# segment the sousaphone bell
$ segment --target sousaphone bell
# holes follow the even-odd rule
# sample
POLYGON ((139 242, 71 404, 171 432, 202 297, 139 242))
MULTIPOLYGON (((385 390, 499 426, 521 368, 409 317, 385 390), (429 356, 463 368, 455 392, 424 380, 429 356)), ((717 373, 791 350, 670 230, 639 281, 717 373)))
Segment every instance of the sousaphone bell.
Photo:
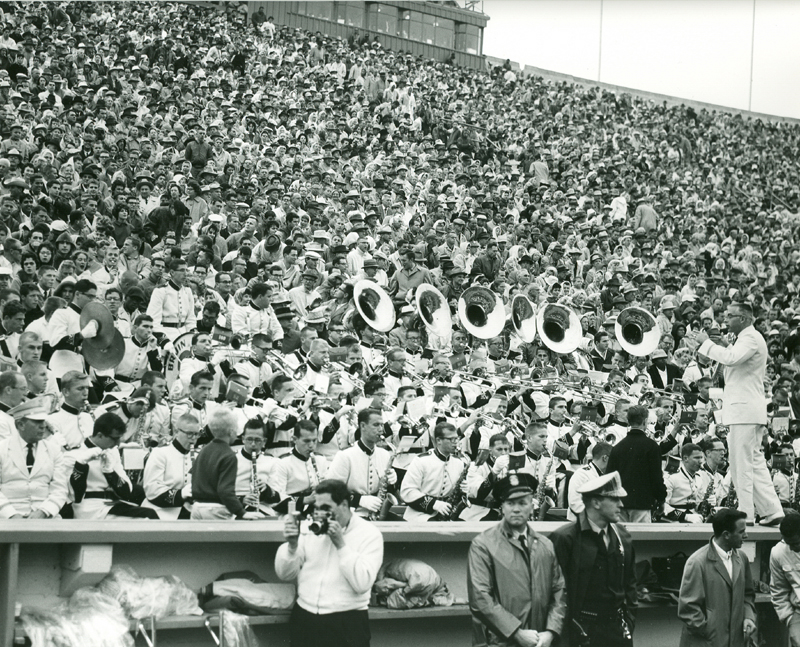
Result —
POLYGON ((520 294, 516 294, 512 300, 511 313, 511 319, 514 330, 524 343, 529 343, 533 341, 536 334, 536 306, 524 295, 520 294))
POLYGON ((417 312, 428 329, 438 337, 446 337, 452 333, 452 318, 448 304, 442 293, 436 288, 429 284, 420 284, 416 290, 415 296, 417 312))
POLYGON ((560 304, 549 303, 538 310, 536 317, 537 330, 542 341, 549 349, 560 354, 567 354, 577 350, 582 336, 582 330, 579 318, 573 310, 560 304))
POLYGON ((658 346, 661 336, 661 332, 656 319, 651 313, 639 307, 632 306, 621 311, 617 318, 615 325, 615 332, 616 338, 622 348, 631 355, 640 357, 650 355, 658 346))
POLYGON ((458 302, 458 313, 461 323, 469 334, 480 339, 488 339, 498 336, 503 330, 505 323, 505 309, 502 299, 491 290, 481 286, 473 286, 463 292, 458 302))
POLYGON ((84 338, 81 344, 82 354, 88 365, 98 370, 105 370, 113 368, 120 364, 124 356, 125 350, 125 341, 121 334, 115 327, 113 317, 110 311, 105 305, 95 302, 91 302, 82 308, 80 319, 80 325, 82 330, 93 321, 97 324, 97 334, 91 338, 84 338))
POLYGON ((395 308, 389 295, 376 283, 366 278, 355 283, 353 299, 359 314, 369 326, 379 332, 386 333, 394 327, 396 320, 395 308))

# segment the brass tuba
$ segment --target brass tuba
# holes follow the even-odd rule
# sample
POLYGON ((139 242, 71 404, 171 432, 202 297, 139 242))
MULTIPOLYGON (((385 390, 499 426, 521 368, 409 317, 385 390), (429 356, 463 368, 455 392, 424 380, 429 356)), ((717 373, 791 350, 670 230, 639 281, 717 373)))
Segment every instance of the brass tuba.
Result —
POLYGON ((582 338, 582 330, 579 318, 573 310, 565 306, 558 304, 549 303, 539 309, 536 315, 536 326, 540 337, 545 345, 554 352, 561 354, 567 354, 576 350, 582 338))
POLYGON ((461 323, 469 334, 481 339, 488 339, 498 336, 503 330, 505 323, 505 309, 502 299, 492 291, 482 286, 473 286, 463 292, 458 302, 458 314, 461 323))
POLYGON ((428 329, 438 337, 448 337, 452 331, 452 319, 448 303, 441 292, 431 284, 421 284, 416 290, 415 296, 417 312, 428 329))
POLYGON ((617 318, 615 325, 615 336, 621 347, 632 356, 649 356, 658 346, 661 336, 661 332, 655 317, 646 310, 639 307, 632 306, 621 311, 617 318))
POLYGON ((511 319, 514 329, 523 342, 528 343, 532 342, 536 334, 536 306, 524 295, 518 294, 512 299, 511 314, 511 319))
POLYGON ((362 279, 355 284, 353 299, 360 315, 369 326, 379 332, 388 332, 394 327, 396 320, 394 304, 388 294, 376 283, 367 279, 362 279))

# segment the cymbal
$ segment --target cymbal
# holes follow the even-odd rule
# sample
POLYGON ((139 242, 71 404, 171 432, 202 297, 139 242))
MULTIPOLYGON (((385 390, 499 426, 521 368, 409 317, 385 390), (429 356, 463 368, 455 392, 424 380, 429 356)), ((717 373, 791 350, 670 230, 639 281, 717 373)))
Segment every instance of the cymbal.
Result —
POLYGON ((80 315, 80 325, 82 330, 86 326, 93 320, 97 322, 98 330, 92 341, 97 343, 101 347, 107 347, 112 343, 116 329, 113 317, 109 309, 104 305, 98 302, 93 301, 84 306, 80 315))
POLYGON ((83 355, 87 363, 95 369, 103 370, 113 368, 120 364, 125 354, 125 341, 120 332, 115 330, 111 342, 106 345, 101 345, 94 339, 87 339, 83 341, 82 348, 83 355))

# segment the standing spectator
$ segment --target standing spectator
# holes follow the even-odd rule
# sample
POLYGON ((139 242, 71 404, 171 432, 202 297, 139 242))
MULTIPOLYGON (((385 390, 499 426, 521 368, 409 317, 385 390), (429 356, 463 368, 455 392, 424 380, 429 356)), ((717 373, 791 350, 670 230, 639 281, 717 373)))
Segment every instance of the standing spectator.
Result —
POLYGON ((789 640, 788 647, 800 647, 800 585, 795 576, 800 568, 800 514, 788 514, 780 523, 781 541, 772 548, 770 556, 770 588, 772 604, 780 621, 788 626, 789 640))
POLYGON ((739 551, 746 536, 746 516, 744 512, 723 508, 714 515, 712 522, 714 534, 708 545, 699 549, 689 557, 685 566, 681 583, 678 607, 678 616, 684 624, 680 647, 698 647, 706 645, 724 645, 728 647, 747 647, 756 628, 755 592, 747 556, 739 551))

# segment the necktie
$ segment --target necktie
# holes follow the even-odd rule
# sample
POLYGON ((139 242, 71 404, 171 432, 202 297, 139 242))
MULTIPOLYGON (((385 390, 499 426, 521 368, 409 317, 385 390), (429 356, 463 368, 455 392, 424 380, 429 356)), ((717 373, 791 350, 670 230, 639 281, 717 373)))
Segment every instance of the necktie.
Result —
POLYGON ((526 536, 525 534, 520 534, 518 539, 520 543, 525 554, 527 555, 528 551, 526 536))
POLYGON ((602 543, 605 548, 608 548, 607 531, 604 529, 600 531, 599 535, 602 543))
POLYGON ((33 451, 34 445, 33 443, 27 443, 27 450, 26 463, 29 473, 31 472, 34 465, 35 460, 33 451))

